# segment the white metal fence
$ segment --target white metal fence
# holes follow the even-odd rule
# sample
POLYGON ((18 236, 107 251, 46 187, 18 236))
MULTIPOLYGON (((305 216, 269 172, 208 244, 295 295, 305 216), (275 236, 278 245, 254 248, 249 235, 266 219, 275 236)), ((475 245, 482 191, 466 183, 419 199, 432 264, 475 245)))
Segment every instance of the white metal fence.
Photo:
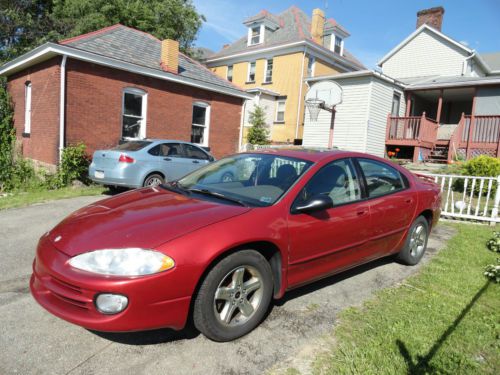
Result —
POLYGON ((458 218, 489 222, 496 223, 500 223, 500 218, 498 215, 500 200, 500 176, 496 177, 484 177, 453 175, 435 174, 421 174, 432 178, 436 183, 440 185, 442 194, 442 211, 441 215, 445 217, 458 218))

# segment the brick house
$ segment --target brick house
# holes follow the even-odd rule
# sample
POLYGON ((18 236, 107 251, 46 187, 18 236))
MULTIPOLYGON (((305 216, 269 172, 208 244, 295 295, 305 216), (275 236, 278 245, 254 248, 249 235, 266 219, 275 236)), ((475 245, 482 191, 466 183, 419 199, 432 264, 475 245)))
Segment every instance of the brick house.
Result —
POLYGON ((170 40, 161 41, 149 34, 118 24, 113 26, 56 43, 47 43, 0 67, 0 74, 8 77, 8 89, 14 105, 14 121, 18 140, 22 147, 23 155, 44 165, 57 165, 62 148, 67 145, 84 142, 90 154, 97 149, 110 147, 125 139, 162 138, 183 140, 209 147, 216 157, 236 152, 239 144, 242 104, 250 95, 228 81, 219 77, 197 62, 179 52, 178 42, 170 40))

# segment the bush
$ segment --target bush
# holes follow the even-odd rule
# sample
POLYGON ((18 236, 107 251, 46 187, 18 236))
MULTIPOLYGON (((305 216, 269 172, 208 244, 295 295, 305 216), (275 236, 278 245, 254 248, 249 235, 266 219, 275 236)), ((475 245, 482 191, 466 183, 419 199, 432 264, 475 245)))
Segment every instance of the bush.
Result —
POLYGON ((6 88, 5 80, 0 79, 0 191, 5 190, 9 187, 12 176, 14 162, 13 157, 13 153, 15 141, 15 130, 13 124, 13 115, 12 104, 6 88))
POLYGON ((88 170, 90 163, 90 159, 86 153, 86 146, 82 143, 66 147, 63 151, 60 165, 57 173, 59 177, 59 180, 62 186, 68 186, 73 180, 78 180, 86 184, 89 184, 88 174, 88 170))
POLYGON ((247 135, 247 139, 250 144, 259 145, 265 145, 270 143, 269 139, 269 132, 266 125, 265 120, 265 113, 262 107, 258 106, 255 106, 254 111, 250 112, 249 122, 253 125, 249 130, 247 135))
POLYGON ((497 264, 491 264, 486 266, 485 269, 484 275, 491 280, 496 283, 500 283, 500 258, 497 259, 497 264))
MULTIPOLYGON (((483 177, 496 177, 500 175, 500 159, 484 155, 482 155, 469 160, 461 165, 459 171, 458 169, 459 174, 470 176, 483 177)), ((464 180, 456 180, 453 186, 454 190, 463 190, 464 186, 464 180)), ((474 191, 475 195, 479 194, 479 188, 480 184, 476 181, 474 191)), ((493 198, 496 191, 496 184, 492 185, 491 195, 493 198)), ((487 187, 486 183, 483 187, 483 195, 486 195, 487 191, 487 187)), ((470 194, 470 181, 467 191, 470 194)))
POLYGON ((487 246, 489 250, 496 252, 500 252, 500 232, 494 232, 494 234, 492 238, 487 241, 487 246))

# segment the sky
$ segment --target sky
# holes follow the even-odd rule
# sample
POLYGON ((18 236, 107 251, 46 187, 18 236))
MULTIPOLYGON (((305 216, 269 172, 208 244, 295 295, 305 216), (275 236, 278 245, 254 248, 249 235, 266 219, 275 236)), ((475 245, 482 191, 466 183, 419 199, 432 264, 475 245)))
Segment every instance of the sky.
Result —
POLYGON ((443 5, 445 9, 442 31, 450 37, 465 44, 481 53, 500 52, 500 0, 297 0, 192 0, 197 10, 207 18, 195 44, 218 52, 224 44, 233 42, 246 34, 246 28, 242 23, 245 18, 257 14, 262 8, 277 14, 294 4, 311 16, 313 8, 320 8, 326 11, 326 16, 334 18, 350 32, 351 36, 345 40, 345 47, 369 68, 375 68, 377 61, 381 58, 411 33, 415 28, 417 10, 443 5))

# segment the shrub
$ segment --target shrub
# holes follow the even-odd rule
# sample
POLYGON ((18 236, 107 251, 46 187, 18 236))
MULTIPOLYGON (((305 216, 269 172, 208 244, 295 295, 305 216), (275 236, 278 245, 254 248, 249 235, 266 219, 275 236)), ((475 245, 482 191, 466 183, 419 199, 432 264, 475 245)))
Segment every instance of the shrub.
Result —
POLYGON ((500 232, 494 232, 494 234, 492 238, 487 241, 487 246, 489 250, 496 252, 500 252, 500 232))
POLYGON ((9 189, 10 182, 12 175, 14 162, 13 157, 13 153, 15 141, 15 130, 13 124, 13 115, 12 104, 6 88, 5 81, 0 79, 0 191, 9 189))
MULTIPOLYGON (((469 160, 460 166, 459 173, 463 175, 481 177, 497 177, 500 173, 500 159, 484 155, 482 155, 469 160)), ((454 190, 463 190, 464 186, 464 180, 457 180, 454 184, 454 190)), ((479 194, 479 188, 480 184, 476 181, 474 191, 475 195, 479 194)), ((496 189, 496 184, 492 185, 491 195, 494 196, 496 189)), ((487 185, 484 185, 482 191, 485 196, 487 192, 487 185)), ((469 194, 471 190, 470 182, 467 190, 469 194)))
POLYGON ((496 283, 500 283, 500 258, 497 259, 497 264, 491 264, 486 266, 485 268, 484 275, 491 280, 496 283))
POLYGON ((60 165, 57 173, 61 185, 64 186, 69 185, 73 180, 78 180, 88 185, 88 168, 90 163, 90 159, 86 153, 86 146, 82 143, 75 145, 66 147, 63 151, 60 165))
POLYGON ((265 113, 262 107, 258 106, 255 106, 254 111, 250 112, 249 122, 253 125, 248 131, 247 138, 248 142, 255 145, 265 145, 270 143, 269 139, 269 132, 266 125, 265 120, 265 113))

